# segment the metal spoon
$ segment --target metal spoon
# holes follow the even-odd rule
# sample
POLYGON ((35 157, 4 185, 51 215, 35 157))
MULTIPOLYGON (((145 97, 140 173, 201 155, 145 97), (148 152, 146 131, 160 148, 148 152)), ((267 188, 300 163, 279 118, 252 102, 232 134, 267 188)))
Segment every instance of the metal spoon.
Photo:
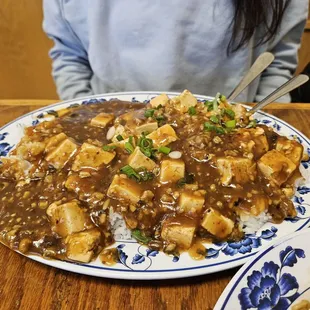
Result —
POLYGON ((255 61, 247 73, 236 87, 228 97, 228 101, 233 101, 250 83, 254 80, 272 63, 274 59, 274 55, 272 53, 266 52, 260 55, 255 61))
POLYGON ((250 110, 250 112, 254 112, 260 109, 273 102, 284 95, 307 82, 310 78, 306 75, 302 74, 299 75, 294 77, 285 83, 265 98, 259 102, 253 107, 250 110))

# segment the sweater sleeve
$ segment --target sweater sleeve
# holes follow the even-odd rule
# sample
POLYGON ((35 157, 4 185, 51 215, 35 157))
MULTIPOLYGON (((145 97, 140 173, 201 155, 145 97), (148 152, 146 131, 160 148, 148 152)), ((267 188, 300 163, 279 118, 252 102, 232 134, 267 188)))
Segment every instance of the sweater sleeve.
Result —
POLYGON ((43 0, 43 6, 44 14, 43 29, 54 42, 54 46, 50 51, 50 56, 52 59, 52 73, 57 89, 58 94, 61 99, 70 99, 94 94, 89 83, 93 74, 88 59, 87 52, 78 38, 72 30, 63 15, 63 5, 62 0, 43 0))
MULTIPOLYGON (((298 50, 300 46, 301 38, 304 30, 308 9, 307 10, 308 0, 300 0, 298 1, 291 1, 282 20, 280 31, 273 41, 268 45, 268 50, 274 54, 275 58, 274 62, 262 73, 258 90, 255 100, 258 102, 268 95, 277 88, 289 80, 293 75, 296 69, 298 62, 298 50)), ((290 102, 291 100, 290 95, 288 94, 276 100, 279 102, 290 102)))

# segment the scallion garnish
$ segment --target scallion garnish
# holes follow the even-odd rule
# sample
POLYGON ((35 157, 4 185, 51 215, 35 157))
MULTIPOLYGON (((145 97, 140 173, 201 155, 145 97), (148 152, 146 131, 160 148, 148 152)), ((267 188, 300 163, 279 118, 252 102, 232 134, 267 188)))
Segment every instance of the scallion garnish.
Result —
POLYGON ((191 106, 192 107, 189 107, 188 111, 189 115, 191 115, 192 116, 197 114, 195 107, 191 106))
POLYGON ((217 93, 213 101, 213 109, 215 112, 218 108, 218 100, 220 96, 220 93, 217 93))
POLYGON ((205 101, 204 104, 208 109, 208 111, 214 110, 213 109, 213 100, 207 100, 209 101, 205 101))
POLYGON ((168 147, 163 146, 159 147, 158 151, 164 154, 168 155, 171 151, 172 150, 168 147))
POLYGON ((205 122, 204 125, 205 130, 209 131, 213 131, 219 134, 223 134, 225 133, 225 129, 221 127, 217 126, 214 125, 208 122, 205 122))
POLYGON ((139 139, 137 144, 140 148, 141 152, 146 156, 148 157, 152 157, 154 153, 153 145, 153 141, 145 136, 145 133, 142 133, 141 137, 139 139))
POLYGON ((111 151, 115 149, 116 147, 116 145, 106 145, 101 148, 105 151, 111 151))
POLYGON ((153 117, 155 110, 156 109, 149 109, 145 111, 144 116, 148 118, 149 117, 153 117))
POLYGON ((250 123, 245 127, 248 128, 255 128, 257 125, 257 120, 254 120, 250 121, 250 123))
POLYGON ((235 112, 233 110, 229 109, 224 109, 223 112, 224 110, 224 114, 226 114, 228 116, 232 119, 236 118, 235 117, 235 112))
POLYGON ((129 165, 127 165, 123 167, 120 169, 120 173, 121 172, 129 177, 129 178, 134 179, 137 181, 140 181, 141 180, 141 176, 129 165))
POLYGON ((232 129, 236 127, 236 120, 230 120, 225 122, 225 126, 228 128, 231 128, 232 129))
POLYGON ((138 229, 135 229, 131 231, 132 237, 133 237, 139 242, 144 244, 148 244, 152 239, 151 238, 146 236, 142 231, 138 229))
POLYGON ((180 187, 184 186, 186 184, 190 184, 194 183, 194 175, 192 174, 186 174, 185 177, 182 178, 177 181, 177 186, 180 187))
POLYGON ((125 140, 124 139, 120 134, 116 136, 116 139, 119 141, 125 140))
POLYGON ((219 124, 219 120, 217 116, 213 115, 210 117, 210 119, 212 122, 217 124, 218 122, 219 124))
POLYGON ((220 95, 219 98, 221 101, 222 102, 226 101, 226 96, 224 95, 220 95))

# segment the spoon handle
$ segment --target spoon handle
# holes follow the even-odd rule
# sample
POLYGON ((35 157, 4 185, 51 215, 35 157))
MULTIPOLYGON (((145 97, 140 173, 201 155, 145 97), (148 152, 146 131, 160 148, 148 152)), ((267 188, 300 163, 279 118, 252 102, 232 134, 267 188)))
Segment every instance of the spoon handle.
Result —
POLYGON ((256 105, 249 111, 254 112, 260 109, 273 102, 284 95, 307 82, 310 78, 306 75, 302 74, 299 75, 294 77, 285 83, 265 98, 256 104, 256 105))
POLYGON ((228 97, 228 101, 233 101, 250 83, 254 80, 272 63, 274 59, 274 55, 272 53, 266 52, 260 55, 255 61, 247 73, 236 87, 228 97))

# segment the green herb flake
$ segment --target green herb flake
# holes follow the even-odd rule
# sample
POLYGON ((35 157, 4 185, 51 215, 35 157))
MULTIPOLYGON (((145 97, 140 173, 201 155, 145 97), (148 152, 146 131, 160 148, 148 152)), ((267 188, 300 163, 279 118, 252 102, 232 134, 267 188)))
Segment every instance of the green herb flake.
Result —
POLYGON ((171 148, 163 146, 159 147, 158 151, 161 153, 168 155, 171 151, 171 148))
POLYGON ((134 238, 139 242, 145 244, 147 244, 153 239, 145 235, 145 233, 138 229, 133 229, 131 233, 134 238))
POLYGON ((141 180, 141 176, 129 165, 127 165, 123 167, 120 170, 120 172, 128 176, 129 178, 134 179, 137 181, 140 181, 141 180))
POLYGON ((227 98, 226 97, 225 95, 220 95, 219 98, 221 102, 225 102, 227 98))
POLYGON ((229 109, 225 109, 224 111, 224 115, 225 114, 232 119, 236 118, 235 117, 235 112, 233 110, 229 109))
POLYGON ((188 111, 189 115, 191 115, 192 116, 197 114, 195 107, 189 107, 188 111))
POLYGON ((228 128, 231 128, 232 129, 236 127, 236 120, 230 120, 225 122, 225 126, 228 128))
POLYGON ((154 179, 155 176, 154 173, 147 171, 146 168, 140 168, 138 172, 139 176, 141 177, 142 181, 146 181, 144 182, 154 179))
POLYGON ((245 127, 248 128, 255 128, 257 125, 257 120, 253 120, 245 127))
POLYGON ((125 140, 124 139, 120 134, 116 136, 116 139, 119 141, 125 140))
POLYGON ((192 174, 186 174, 185 177, 182 178, 177 181, 177 186, 180 187, 184 186, 186 184, 190 184, 194 183, 194 175, 192 174))
POLYGON ((225 134, 226 132, 224 128, 220 127, 215 127, 215 132, 219 134, 225 134))
POLYGON ((141 152, 146 156, 149 157, 149 158, 153 156, 155 151, 153 147, 153 141, 150 139, 146 137, 144 133, 143 132, 141 136, 138 140, 138 142, 137 144, 140 148, 141 152))
POLYGON ((219 120, 217 116, 213 115, 210 117, 210 120, 214 123, 218 124, 219 122, 219 120))
POLYGON ((209 101, 205 101, 204 104, 208 109, 208 111, 212 111, 213 109, 213 100, 207 100, 209 101))
POLYGON ((111 151, 115 149, 116 149, 116 145, 106 145, 101 148, 105 151, 111 151))
POLYGON ((155 110, 156 109, 149 109, 145 111, 144 115, 146 118, 153 117, 155 110))

